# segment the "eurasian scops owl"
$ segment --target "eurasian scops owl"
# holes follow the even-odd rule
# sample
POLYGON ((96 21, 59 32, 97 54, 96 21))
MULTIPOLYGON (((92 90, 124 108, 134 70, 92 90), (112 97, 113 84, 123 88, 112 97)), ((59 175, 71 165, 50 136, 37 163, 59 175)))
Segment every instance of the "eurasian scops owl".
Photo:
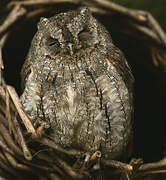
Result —
POLYGON ((76 148, 88 152, 93 152, 100 150, 103 158, 120 159, 129 152, 128 147, 130 146, 132 138, 132 117, 133 107, 132 98, 133 76, 126 60, 123 54, 113 43, 110 35, 107 31, 104 26, 99 23, 92 15, 88 8, 83 7, 76 10, 58 14, 50 18, 41 18, 38 24, 38 30, 33 38, 29 52, 21 71, 22 81, 24 88, 21 98, 22 105, 29 116, 33 123, 38 122, 45 122, 50 125, 50 129, 49 134, 55 142, 65 148, 76 148))

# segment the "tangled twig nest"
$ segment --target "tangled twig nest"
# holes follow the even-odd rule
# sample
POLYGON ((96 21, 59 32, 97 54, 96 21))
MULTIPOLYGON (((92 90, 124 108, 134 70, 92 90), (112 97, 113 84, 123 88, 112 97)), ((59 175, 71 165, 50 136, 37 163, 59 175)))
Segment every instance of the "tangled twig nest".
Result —
POLYGON ((115 178, 119 177, 126 179, 141 179, 145 178, 153 179, 162 174, 166 175, 166 159, 164 158, 157 162, 145 164, 144 165, 142 159, 132 159, 129 164, 116 161, 110 161, 102 160, 100 152, 95 152, 92 156, 84 155, 84 153, 74 149, 66 150, 56 144, 48 137, 40 133, 44 127, 40 127, 36 130, 30 120, 24 111, 20 103, 17 93, 13 87, 6 84, 5 80, 2 74, 2 70, 4 69, 2 50, 8 38, 14 29, 20 26, 23 22, 25 23, 36 18, 43 15, 57 12, 60 8, 64 10, 65 9, 76 8, 83 5, 88 6, 92 12, 98 15, 105 15, 113 21, 107 22, 107 26, 111 25, 112 29, 120 33, 130 36, 143 42, 148 49, 154 63, 154 65, 165 71, 166 67, 165 57, 166 55, 166 35, 156 20, 152 16, 150 13, 138 10, 128 9, 122 6, 103 0, 82 1, 66 0, 62 1, 54 0, 27 0, 25 1, 13 1, 7 5, 10 11, 4 22, 0 27, 0 176, 1 176, 7 179, 30 179, 28 178, 37 179, 97 179, 110 177, 115 178), (94 167, 93 165, 100 161, 101 167, 94 167))

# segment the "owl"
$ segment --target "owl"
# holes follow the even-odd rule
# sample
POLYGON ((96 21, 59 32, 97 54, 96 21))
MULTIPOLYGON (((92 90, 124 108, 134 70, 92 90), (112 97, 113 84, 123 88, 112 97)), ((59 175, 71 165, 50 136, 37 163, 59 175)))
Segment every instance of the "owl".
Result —
POLYGON ((116 159, 121 159, 129 154, 129 150, 132 140, 132 124, 133 102, 132 98, 133 78, 130 68, 122 52, 114 45, 110 35, 103 25, 98 22, 92 15, 90 11, 86 6, 79 9, 59 14, 49 18, 41 18, 38 24, 38 29, 31 43, 30 49, 21 71, 22 82, 23 88, 23 92, 20 98, 25 111, 34 124, 37 122, 46 122, 50 127, 48 133, 55 143, 64 148, 75 148, 83 151, 92 153, 98 150, 101 151, 103 158, 116 159))

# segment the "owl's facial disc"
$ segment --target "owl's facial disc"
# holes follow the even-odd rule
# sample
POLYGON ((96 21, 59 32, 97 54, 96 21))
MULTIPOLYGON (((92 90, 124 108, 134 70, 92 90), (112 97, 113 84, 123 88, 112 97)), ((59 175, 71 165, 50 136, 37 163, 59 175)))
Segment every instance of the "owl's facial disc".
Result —
POLYGON ((45 54, 49 54, 50 53, 53 55, 61 54, 65 55, 72 55, 77 52, 81 49, 85 49, 96 46, 96 40, 93 39, 96 38, 95 34, 97 33, 95 29, 96 27, 93 28, 89 20, 93 18, 88 8, 84 7, 80 8, 76 11, 70 11, 66 13, 61 13, 53 17, 49 18, 41 18, 39 23, 38 25, 38 29, 42 31, 43 35, 42 43, 41 44, 41 48, 44 45, 46 51, 45 54), (61 19, 61 21, 58 20, 61 19))

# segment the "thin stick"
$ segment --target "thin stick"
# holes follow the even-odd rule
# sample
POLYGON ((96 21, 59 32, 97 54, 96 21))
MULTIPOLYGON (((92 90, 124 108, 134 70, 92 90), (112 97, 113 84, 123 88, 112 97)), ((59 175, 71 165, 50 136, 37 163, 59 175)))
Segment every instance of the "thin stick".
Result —
POLYGON ((8 152, 13 155, 15 153, 10 149, 9 149, 1 136, 0 137, 0 146, 2 150, 8 152))
POLYGON ((108 8, 116 12, 129 17, 133 19, 137 22, 144 23, 148 24, 160 37, 160 38, 164 43, 166 46, 166 36, 164 32, 158 23, 150 13, 143 11, 136 10, 130 9, 124 7, 109 1, 103 0, 93 0, 91 1, 95 2, 100 5, 108 9, 108 8))
MULTIPOLYGON (((160 46, 163 46, 163 44, 156 34, 153 30, 150 30, 150 29, 138 24, 132 22, 132 23, 128 21, 129 22, 125 22, 130 25, 129 26, 135 30, 136 30, 144 35, 145 36, 140 37, 139 35, 139 38, 145 39, 145 37, 149 39, 151 43, 153 41, 155 43, 160 46)), ((130 33, 133 33, 133 30, 131 29, 130 33)))
POLYGON ((7 39, 8 35, 8 33, 6 33, 0 40, 0 69, 4 69, 4 67, 2 55, 2 49, 7 39))
POLYGON ((21 128, 18 122, 16 116, 13 120, 15 126, 17 130, 19 141, 23 151, 24 155, 24 157, 28 160, 32 160, 32 155, 28 148, 23 135, 21 129, 21 128))
MULTIPOLYGON (((53 171, 53 168, 48 165, 50 164, 46 164, 46 163, 45 161, 45 165, 44 167, 43 163, 44 162, 40 163, 41 162, 39 158, 37 161, 32 161, 34 162, 22 160, 23 163, 29 165, 31 167, 38 168, 40 170, 44 170, 45 172, 49 172, 53 171)), ((35 173, 37 173, 36 171, 35 173)))
POLYGON ((12 130, 14 129, 13 124, 11 120, 11 115, 9 101, 9 95, 7 89, 6 92, 6 118, 8 122, 9 133, 11 134, 12 130))
POLYGON ((8 165, 9 164, 5 156, 4 155, 4 151, 3 153, 1 149, 0 156, 0 160, 6 164, 8 165))
POLYGON ((0 113, 0 120, 1 122, 0 123, 2 123, 6 126, 4 127, 8 127, 8 124, 5 117, 0 113))
POLYGON ((32 160, 32 156, 25 142, 20 126, 17 120, 16 115, 13 115, 14 117, 12 122, 11 120, 9 104, 9 95, 7 90, 6 93, 6 102, 7 112, 7 116, 6 116, 8 120, 9 124, 9 131, 11 135, 10 129, 12 129, 15 137, 17 135, 17 138, 16 139, 21 146, 24 154, 24 157, 28 160, 32 160), (16 133, 15 129, 17 129, 17 134, 15 134, 16 133))
POLYGON ((14 180, 15 178, 16 180, 16 176, 17 178, 20 177, 19 174, 17 174, 15 170, 14 170, 9 166, 8 166, 0 161, 0 169, 2 169, 4 174, 3 176, 10 178, 9 177, 11 178, 12 176, 14 180))
POLYGON ((40 154, 42 153, 38 154, 38 158, 47 162, 47 164, 51 165, 52 168, 57 172, 59 173, 57 174, 62 174, 60 175, 65 176, 64 172, 57 166, 56 166, 54 158, 52 158, 49 156, 45 154, 40 154))
MULTIPOLYGON (((0 94, 3 99, 5 99, 6 95, 5 96, 5 91, 4 86, 1 86, 0 84, 0 94)), ((5 102, 5 101, 4 100, 4 102, 5 102)))
POLYGON ((37 139, 37 141, 54 149, 60 152, 64 153, 68 155, 77 156, 81 154, 81 152, 74 149, 70 150, 66 150, 62 148, 58 145, 53 142, 54 141, 47 139, 49 138, 44 138, 44 137, 41 139, 37 139))
POLYGON ((160 169, 158 170, 153 170, 142 172, 138 172, 134 177, 134 179, 142 179, 142 178, 147 176, 148 177, 151 175, 157 175, 162 174, 166 174, 166 169, 160 169))
MULTIPOLYGON (((6 85, 2 85, 4 86, 0 86, 0 92, 1 104, 0 105, 5 106, 6 102, 6 85)), ((16 110, 15 105, 14 107, 13 103, 10 103, 10 107, 11 113, 14 113, 15 115, 16 110)), ((2 111, 5 115, 6 110, 3 110, 6 108, 2 108, 3 111, 2 111)))
POLYGON ((5 155, 10 163, 13 167, 19 170, 27 171, 28 171, 28 172, 33 170, 29 167, 23 164, 17 163, 17 162, 14 157, 9 154, 10 153, 5 152, 5 155))
POLYGON ((125 16, 129 17, 137 22, 149 25, 149 27, 153 30, 154 30, 161 40, 164 46, 166 47, 166 35, 162 28, 161 27, 155 19, 149 12, 137 10, 130 9, 119 5, 109 1, 105 0, 91 0, 94 2, 107 9, 109 9, 118 13, 125 16))
MULTIPOLYGON (((0 109, 5 116, 6 108, 4 106, 3 102, 1 105, 0 103, 0 109)), ((1 100, 1 102, 2 102, 2 101, 1 100)))
POLYGON ((56 160, 60 165, 72 178, 77 179, 75 178, 80 179, 84 177, 82 175, 75 172, 72 168, 73 167, 71 167, 64 161, 56 156, 56 160))
POLYGON ((73 3, 77 4, 81 2, 81 0, 73 0, 75 1, 71 0, 34 0, 36 1, 32 0, 28 0, 30 1, 13 1, 8 4, 8 7, 10 7, 18 5, 28 6, 41 5, 53 4, 62 3, 73 3))
MULTIPOLYGON (((5 158, 4 154, 7 152, 14 155, 14 152, 9 149, 5 143, 2 137, 0 135, 0 147, 1 147, 3 152, 5 153, 1 154, 3 153, 0 153, 0 160, 1 158, 0 164, 0 168, 2 168, 4 173, 6 174, 7 173, 3 170, 6 170, 10 172, 13 172, 11 173, 16 175, 18 173, 14 173, 16 172, 10 167, 8 162, 7 161, 6 156, 5 158), (7 169, 6 168, 7 166, 7 169)), ((7 174, 8 176, 8 173, 7 174)))
POLYGON ((14 103, 17 110, 20 116, 23 121, 26 128, 29 133, 32 133, 33 137, 37 137, 36 131, 33 126, 30 120, 26 114, 25 113, 23 109, 18 96, 15 90, 12 86, 6 86, 7 89, 10 95, 13 102, 14 103))
POLYGON ((151 175, 154 174, 152 175, 156 174, 154 175, 159 174, 166 174, 166 169, 162 169, 160 170, 153 170, 145 172, 143 172, 143 174, 141 176, 147 175, 151 175))
POLYGON ((22 151, 18 148, 19 147, 15 145, 10 135, 5 127, 1 122, 0 124, 0 132, 2 135, 6 142, 13 151, 17 154, 22 155, 22 151))
POLYGON ((1 85, 5 84, 4 80, 2 76, 2 71, 4 68, 3 60, 2 55, 2 49, 7 39, 8 35, 8 33, 6 33, 0 40, 0 85, 1 85))
POLYGON ((101 160, 101 155, 102 155, 100 151, 95 151, 97 152, 93 153, 89 160, 86 164, 87 169, 88 168, 92 166, 94 164, 98 162, 99 162, 100 158, 101 160))
POLYGON ((151 52, 153 61, 156 66, 158 66, 166 71, 166 63, 165 58, 166 60, 166 55, 164 49, 161 49, 159 50, 155 48, 151 48, 151 52))
POLYGON ((146 14, 148 21, 149 25, 151 26, 154 31, 155 29, 156 34, 158 35, 165 46, 166 46, 166 34, 165 33, 159 24, 155 19, 150 13, 146 12, 146 14))
POLYGON ((131 18, 135 20, 141 22, 139 23, 144 23, 148 20, 144 17, 144 14, 142 14, 142 11, 138 11, 131 9, 125 7, 117 4, 110 1, 104 0, 90 0, 95 3, 96 3, 101 6, 107 9, 111 9, 110 10, 126 16, 131 18))
POLYGON ((107 160, 101 159, 101 163, 106 166, 113 167, 121 170, 126 171, 128 172, 133 170, 132 166, 128 164, 120 162, 121 161, 111 160, 107 160))
POLYGON ((141 165, 139 169, 139 171, 146 171, 154 169, 158 169, 161 168, 166 167, 166 157, 161 160, 153 163, 149 163, 141 165))
POLYGON ((26 17, 27 19, 31 19, 32 18, 40 15, 44 13, 49 12, 53 10, 52 6, 51 8, 44 8, 36 9, 27 13, 26 17))
POLYGON ((0 40, 1 38, 10 28, 13 24, 26 14, 26 10, 22 7, 18 6, 15 6, 8 16, 4 22, 0 27, 0 40))
POLYGON ((61 178, 56 175, 52 173, 49 175, 51 180, 63 180, 61 178))

